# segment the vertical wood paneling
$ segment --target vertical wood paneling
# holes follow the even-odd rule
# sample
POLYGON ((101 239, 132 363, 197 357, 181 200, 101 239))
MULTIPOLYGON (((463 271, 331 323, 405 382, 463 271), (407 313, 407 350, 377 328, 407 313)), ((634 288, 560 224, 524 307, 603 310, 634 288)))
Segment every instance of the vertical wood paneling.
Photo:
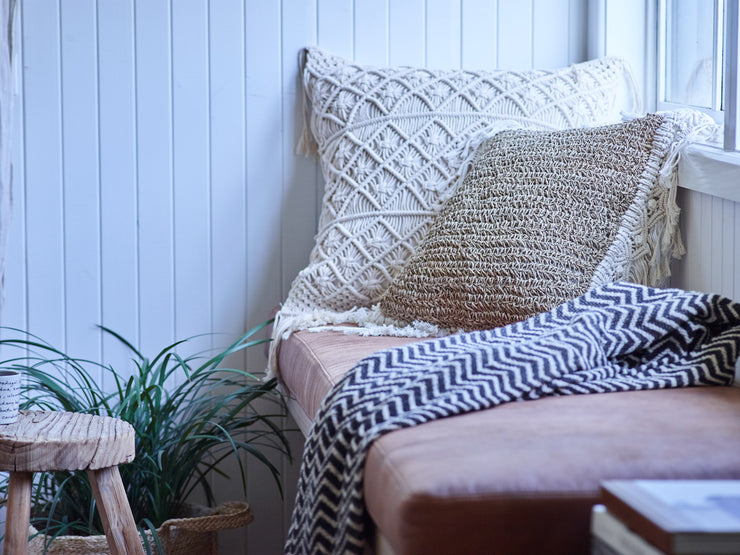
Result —
POLYGON ((719 293, 723 294, 734 298, 740 292, 740 288, 735 286, 735 280, 740 281, 740 275, 737 274, 734 263, 736 258, 740 258, 738 251, 740 248, 740 239, 736 233, 735 210, 736 203, 726 199, 721 201, 721 215, 722 226, 721 230, 722 242, 722 248, 720 256, 723 263, 723 270, 721 274, 719 293))
MULTIPOLYGON (((136 171, 136 117, 135 94, 133 4, 125 0, 98 3, 98 40, 99 118, 101 205, 102 323, 131 341, 138 342, 138 279, 136 171)), ((122 370, 129 366, 130 355, 115 338, 104 336, 103 357, 106 362, 122 370)))
POLYGON ((497 67, 497 60, 498 44, 496 31, 498 26, 497 22, 498 4, 497 0, 466 0, 462 3, 461 18, 461 49, 462 67, 472 69, 485 69, 497 67))
POLYGON ((582 0, 570 0, 569 11, 569 50, 568 63, 576 63, 588 59, 588 45, 586 40, 589 36, 588 27, 588 10, 587 3, 582 0))
POLYGON ((98 144, 98 125, 97 110, 89 108, 97 106, 97 11, 94 0, 74 3, 61 3, 61 36, 62 90, 63 144, 65 275, 65 305, 74 309, 65 311, 66 351, 94 360, 100 359, 100 333, 93 325, 100 322, 101 312, 100 277, 100 236, 98 144))
POLYGON ((428 37, 426 41, 426 67, 444 69, 460 67, 461 63, 461 0, 426 0, 426 7, 425 36, 428 37))
POLYGON ((403 2, 389 2, 389 61, 391 65, 418 66, 425 67, 425 45, 426 41, 425 32, 425 25, 426 17, 424 0, 407 0, 403 2))
POLYGON ((244 13, 241 0, 230 0, 210 4, 210 91, 211 150, 210 154, 211 186, 213 330, 229 334, 220 343, 231 342, 235 335, 246 330, 247 289, 246 256, 246 200, 245 127, 247 120, 245 109, 244 13))
MULTIPOLYGON (((250 328, 267 319, 271 311, 282 298, 282 256, 281 245, 283 162, 282 130, 283 126, 282 83, 280 36, 280 4, 258 0, 248 0, 246 7, 246 168, 246 214, 247 302, 250 328), (264 44, 278 45, 274 48, 265 49, 264 44)), ((262 355, 250 350, 250 368, 262 362, 262 355)))
MULTIPOLYGON (((246 7, 246 102, 247 124, 246 128, 247 212, 248 309, 251 327, 265 319, 282 295, 282 277, 283 165, 283 111, 282 86, 281 3, 248 0, 246 7), (264 48, 267 43, 273 48, 264 48)), ((258 463, 249 462, 249 498, 266 530, 247 527, 248 553, 280 553, 285 519, 284 511, 271 479, 258 463)), ((258 371, 265 365, 264 357, 256 348, 248 351, 248 363, 251 370, 258 371)), ((297 56, 292 62, 297 65, 297 56)))
MULTIPOLYGON (((734 250, 732 258, 728 262, 728 266, 733 269, 733 282, 732 298, 740 302, 740 260, 739 249, 734 250)), ((740 241, 740 203, 734 203, 734 236, 736 246, 740 241)), ((726 225, 730 228, 730 223, 726 225)))
POLYGON ((645 15, 644 45, 646 54, 643 58, 644 68, 643 99, 642 97, 643 110, 648 111, 655 111, 656 107, 658 91, 657 80, 651 77, 658 74, 659 69, 658 58, 658 2, 646 2, 645 15))
POLYGON ((737 247, 740 234, 740 203, 722 199, 694 191, 683 189, 679 190, 678 201, 681 208, 681 229, 687 252, 683 259, 673 264, 672 286, 688 289, 722 294, 740 300, 740 258, 737 247))
MULTIPOLYGON (((174 224, 175 248, 174 270, 175 282, 175 335, 179 338, 186 338, 212 328, 211 297, 211 251, 210 138, 210 101, 208 45, 209 13, 204 2, 189 1, 172 3, 173 83, 174 224)), ((210 343, 209 338, 198 338, 193 344, 193 348, 207 348, 210 343)))
POLYGON ((723 271, 716 271, 716 268, 723 268, 724 246, 724 232, 722 204, 722 199, 715 197, 710 197, 708 209, 710 216, 710 220, 716 228, 715 232, 711 234, 713 236, 711 240, 713 244, 710 250, 710 268, 715 269, 710 275, 710 287, 712 291, 718 292, 722 291, 723 271))
POLYGON ((563 29, 568 29, 570 24, 570 0, 534 0, 532 15, 533 19, 532 44, 532 66, 539 68, 555 68, 563 66, 563 60, 569 60, 570 40, 570 33, 563 33, 563 29))
POLYGON ((138 163, 137 167, 139 231, 138 241, 139 261, 139 285, 138 314, 140 330, 140 349, 148 356, 154 356, 160 349, 176 340, 174 329, 174 256, 173 233, 173 163, 171 31, 171 15, 168 3, 136 0, 136 87, 138 163))
POLYGON ((646 54, 646 36, 648 8, 646 0, 606 0, 605 11, 605 55, 622 57, 628 61, 632 70, 636 85, 641 94, 645 91, 645 73, 648 56, 646 54))
POLYGON ((698 284, 702 290, 712 290, 712 278, 713 274, 721 269, 712 267, 713 250, 711 247, 714 243, 710 227, 706 222, 712 222, 712 196, 701 194, 698 197, 701 223, 698 227, 698 233, 695 242, 698 258, 698 284))
POLYGON ((354 3, 347 0, 317 0, 317 42, 322 48, 349 59, 354 59, 354 3))
MULTIPOLYGON (((25 210, 26 206, 25 169, 25 130, 23 114, 24 82, 24 49, 22 48, 23 18, 24 5, 18 5, 15 23, 18 50, 17 54, 15 75, 16 81, 16 94, 15 98, 16 118, 13 152, 13 172, 12 195, 13 201, 11 226, 8 236, 3 294, 4 299, 0 324, 18 329, 29 329, 27 324, 26 255, 25 210)), ((0 356, 5 357, 6 353, 0 350, 0 356)))
POLYGON ((606 4, 607 0, 587 0, 586 4, 588 33, 587 34, 587 57, 590 59, 601 57, 605 55, 607 26, 606 15, 606 4))
MULTIPOLYGON (((320 185, 315 161, 295 155, 295 147, 303 126, 303 95, 297 61, 300 50, 307 45, 317 43, 317 20, 316 5, 298 0, 282 0, 280 26, 282 109, 282 184, 281 279, 282 283, 281 298, 286 295, 293 278, 307 262, 317 224, 315 207, 320 194, 320 185)), ((256 553, 282 552, 283 537, 288 525, 290 500, 286 505, 275 497, 274 485, 263 469, 259 467, 251 491, 257 491, 265 511, 274 516, 269 525, 269 535, 249 536, 249 550, 256 553)))
MULTIPOLYGON (((247 308, 246 183, 245 152, 246 148, 245 77, 244 7, 241 0, 210 2, 209 9, 210 123, 211 223, 213 330, 219 333, 214 339, 214 345, 225 347, 246 329, 247 308)), ((222 465, 227 477, 213 476, 213 487, 220 492, 231 492, 231 499, 242 499, 242 493, 237 460, 230 457, 222 465)), ((239 529, 220 534, 220 549, 226 553, 237 553, 243 550, 246 540, 245 529, 239 529)), ((245 368, 245 352, 230 356, 226 363, 230 368, 245 368)))
POLYGON ((680 229, 682 241, 687 252, 683 255, 681 259, 673 259, 671 262, 671 274, 668 285, 677 287, 681 284, 688 282, 689 260, 691 256, 691 252, 688 246, 688 236, 693 226, 691 206, 686 201, 686 197, 689 192, 683 189, 679 188, 677 192, 676 201, 680 209, 680 229))
POLYGON ((28 302, 27 324, 32 331, 56 346, 63 346, 65 333, 64 276, 64 230, 62 168, 62 135, 59 16, 58 5, 43 1, 25 3, 23 13, 24 109, 23 118, 25 130, 26 241, 28 302))
POLYGON ((388 56, 389 24, 388 4, 387 0, 354 0, 354 36, 355 60, 361 64, 384 65, 389 63, 388 56))
POLYGON ((684 269, 685 281, 678 280, 674 285, 690 289, 698 288, 697 285, 701 283, 702 250, 700 246, 702 222, 702 205, 700 197, 691 191, 682 191, 684 200, 681 206, 683 220, 681 224, 686 253, 682 261, 684 269))
POLYGON ((501 1, 498 5, 498 67, 505 69, 515 69, 528 68, 532 67, 533 31, 533 7, 532 0, 522 0, 520 1, 501 1))

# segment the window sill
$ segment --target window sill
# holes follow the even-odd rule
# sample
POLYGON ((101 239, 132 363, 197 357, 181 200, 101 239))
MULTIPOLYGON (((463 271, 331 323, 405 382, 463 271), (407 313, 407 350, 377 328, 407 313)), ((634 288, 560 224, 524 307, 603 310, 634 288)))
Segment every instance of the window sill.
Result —
POLYGON ((703 193, 734 201, 740 203, 740 152, 727 152, 719 148, 704 144, 690 144, 682 153, 679 162, 679 186, 703 193))

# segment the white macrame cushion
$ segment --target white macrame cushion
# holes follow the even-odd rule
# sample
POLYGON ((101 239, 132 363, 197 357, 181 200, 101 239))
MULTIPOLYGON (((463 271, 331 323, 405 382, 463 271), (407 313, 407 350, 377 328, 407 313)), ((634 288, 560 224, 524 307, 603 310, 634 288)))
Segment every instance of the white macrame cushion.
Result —
POLYGON ((275 327, 276 335, 321 324, 347 321, 346 311, 374 304, 385 291, 426 232, 430 222, 458 179, 462 166, 480 142, 502 125, 548 130, 597 125, 619 121, 618 98, 630 76, 624 61, 610 57, 555 70, 434 70, 406 67, 373 67, 360 65, 312 47, 303 52, 302 70, 307 122, 299 147, 302 152, 318 154, 326 185, 317 234, 308 266, 296 276, 275 327))

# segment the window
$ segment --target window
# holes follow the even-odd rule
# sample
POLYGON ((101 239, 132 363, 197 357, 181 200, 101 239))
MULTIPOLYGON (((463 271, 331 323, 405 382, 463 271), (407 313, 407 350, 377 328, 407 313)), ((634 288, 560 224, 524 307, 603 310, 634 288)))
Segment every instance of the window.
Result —
POLYGON ((735 151, 737 147, 736 135, 737 123, 738 28, 738 0, 659 0, 659 51, 658 108, 667 110, 688 106, 705 111, 725 126, 723 145, 725 151, 735 151))

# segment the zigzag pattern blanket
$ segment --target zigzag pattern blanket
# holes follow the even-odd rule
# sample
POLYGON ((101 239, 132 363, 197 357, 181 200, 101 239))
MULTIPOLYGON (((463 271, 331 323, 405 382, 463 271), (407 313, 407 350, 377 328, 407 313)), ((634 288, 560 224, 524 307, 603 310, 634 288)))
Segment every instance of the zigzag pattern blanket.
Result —
POLYGON ((740 349, 740 305, 724 297, 670 289, 655 289, 633 284, 617 283, 600 287, 549 312, 503 328, 444 337, 375 353, 359 362, 327 396, 317 416, 305 448, 293 518, 286 546, 287 554, 363 553, 366 517, 363 496, 363 472, 366 453, 374 440, 386 433, 439 418, 492 407, 506 402, 534 399, 548 396, 706 385, 731 385, 740 349))

